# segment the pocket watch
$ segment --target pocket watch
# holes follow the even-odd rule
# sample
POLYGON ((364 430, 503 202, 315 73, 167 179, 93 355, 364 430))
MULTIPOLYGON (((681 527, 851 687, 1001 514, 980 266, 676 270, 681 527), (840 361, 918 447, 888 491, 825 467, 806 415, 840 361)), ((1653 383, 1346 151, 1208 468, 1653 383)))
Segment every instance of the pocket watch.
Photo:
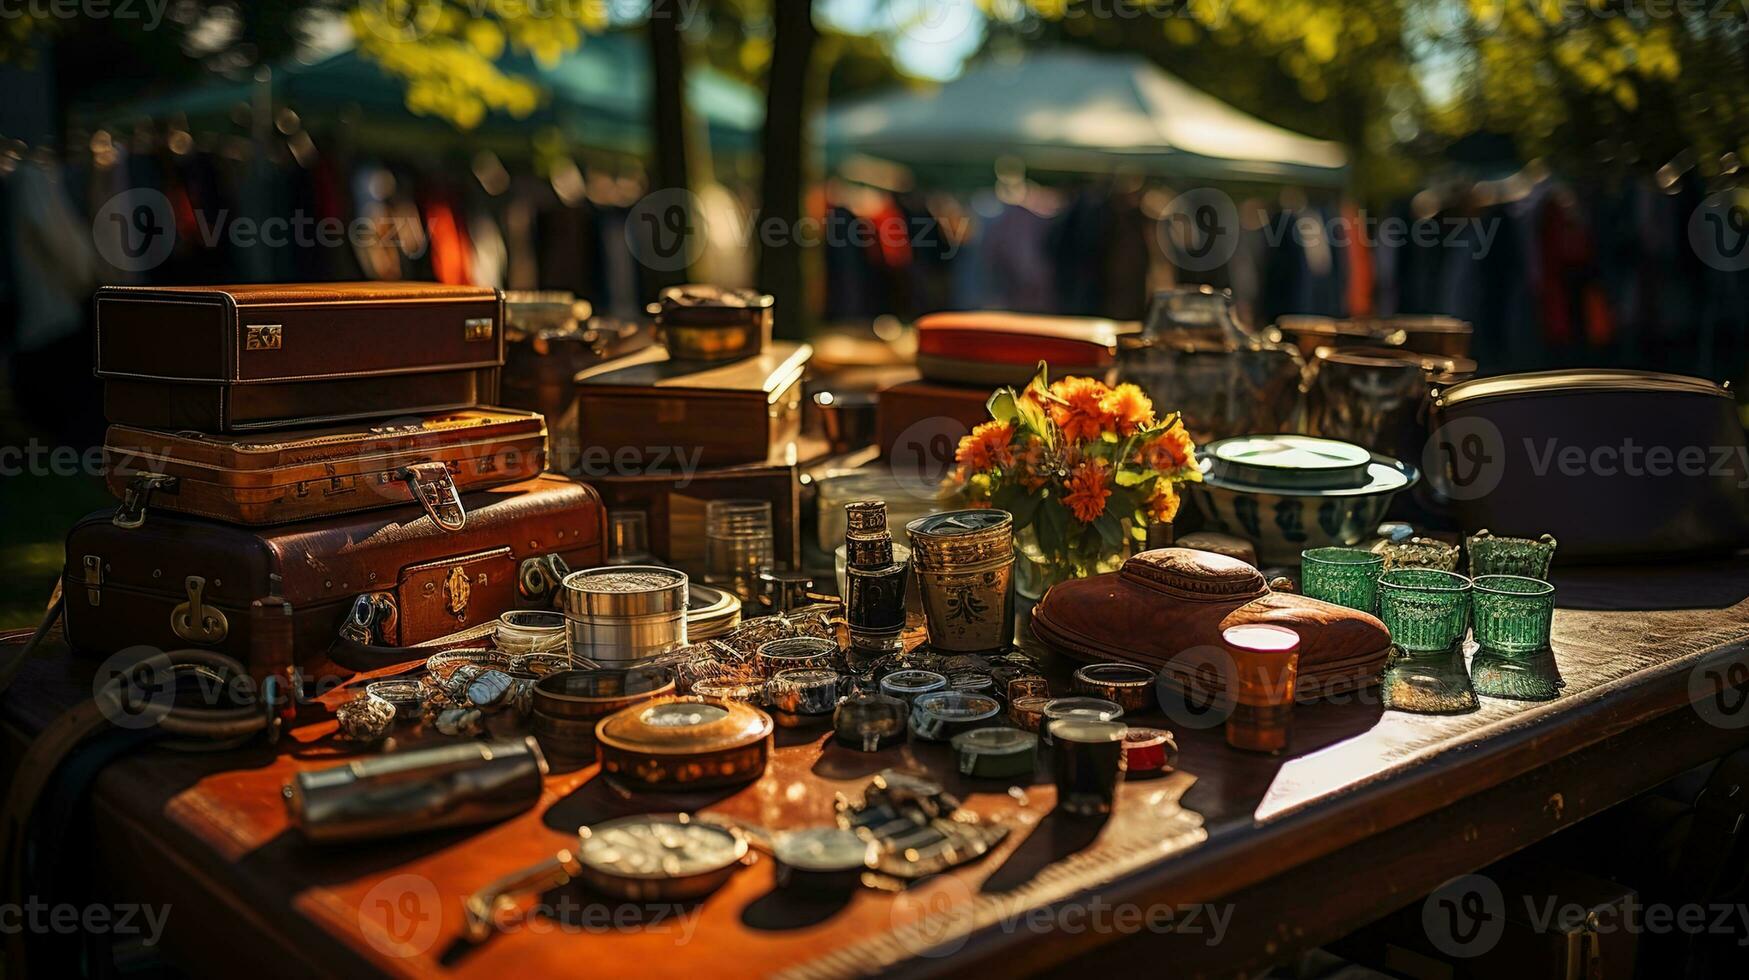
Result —
POLYGON ((685 812, 621 817, 580 828, 576 861, 581 879, 600 892, 631 901, 684 901, 701 897, 717 889, 748 859, 749 847, 745 837, 732 828, 694 820, 685 812))
POLYGON ((874 866, 878 853, 878 847, 852 830, 833 826, 810 828, 784 832, 774 835, 771 842, 771 850, 776 866, 776 881, 779 887, 816 891, 847 891, 859 885, 864 871, 874 866))

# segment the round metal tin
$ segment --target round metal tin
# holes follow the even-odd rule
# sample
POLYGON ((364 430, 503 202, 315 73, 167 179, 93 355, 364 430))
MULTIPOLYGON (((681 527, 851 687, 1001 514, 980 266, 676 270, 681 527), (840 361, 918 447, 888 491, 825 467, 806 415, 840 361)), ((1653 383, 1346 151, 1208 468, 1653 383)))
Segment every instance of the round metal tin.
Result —
POLYGON ((1031 732, 1005 727, 985 727, 962 732, 951 739, 961 774, 978 778, 1012 778, 1030 774, 1035 767, 1039 737, 1031 732))
POLYGON ((628 707, 602 720, 595 731, 602 771, 644 788, 706 788, 739 784, 758 778, 764 771, 770 753, 774 721, 764 711, 744 702, 691 698, 662 698, 628 707))
POLYGON ((874 864, 878 846, 851 830, 834 827, 819 827, 782 832, 773 836, 771 849, 775 864, 776 881, 779 887, 813 891, 848 891, 860 884, 862 873, 874 864))
POLYGON ((1116 703, 1126 712, 1145 711, 1155 700, 1156 676, 1153 670, 1133 664, 1112 662, 1092 664, 1077 669, 1073 676, 1074 691, 1082 694, 1116 703))
POLYGON ((749 844, 742 835, 729 828, 692 819, 685 813, 645 814, 616 818, 580 828, 576 858, 586 884, 606 894, 630 901, 683 901, 701 897, 721 886, 746 859, 749 844))
POLYGON ((929 741, 945 741, 962 732, 985 725, 1001 713, 1001 705, 995 698, 980 694, 967 694, 954 691, 937 691, 918 696, 913 703, 909 723, 909 731, 914 737, 929 741))
POLYGON ((562 582, 560 605, 566 618, 571 655, 603 663, 630 664, 648 660, 688 643, 687 623, 690 583, 686 573, 659 566, 608 566, 572 572, 562 582))

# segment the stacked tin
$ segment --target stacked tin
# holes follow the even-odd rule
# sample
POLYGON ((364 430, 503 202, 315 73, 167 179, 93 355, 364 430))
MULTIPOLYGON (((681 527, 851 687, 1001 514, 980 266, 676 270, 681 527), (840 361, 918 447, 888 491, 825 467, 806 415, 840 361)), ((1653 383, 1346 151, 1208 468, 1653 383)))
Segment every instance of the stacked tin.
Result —
POLYGON ((1011 644, 1014 630, 1014 585, 1013 520, 1008 512, 987 508, 940 513, 911 522, 907 527, 931 646, 939 651, 974 653, 1000 650, 1011 644))
POLYGON ((901 636, 905 618, 904 602, 907 562, 896 559, 884 501, 862 500, 846 503, 846 583, 845 610, 853 652, 878 656, 900 652, 903 647, 901 636))
POLYGON ((684 572, 659 566, 609 566, 573 572, 562 581, 561 608, 565 616, 569 651, 574 658, 585 658, 607 666, 629 666, 646 661, 688 644, 686 617, 689 597, 689 578, 684 572))

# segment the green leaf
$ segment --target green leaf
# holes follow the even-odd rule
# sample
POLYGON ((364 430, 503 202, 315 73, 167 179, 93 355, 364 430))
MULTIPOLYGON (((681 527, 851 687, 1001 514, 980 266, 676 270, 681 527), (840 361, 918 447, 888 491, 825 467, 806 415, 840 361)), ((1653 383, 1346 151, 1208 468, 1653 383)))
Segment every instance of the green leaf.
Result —
POLYGON ((1115 477, 1115 484, 1119 487, 1138 487, 1157 475, 1153 471, 1143 470, 1139 471, 1135 470, 1119 469, 1115 477))
POLYGON ((995 508, 1013 513, 1026 491, 1017 484, 1004 484, 995 489, 991 497, 991 504, 995 508))
POLYGON ((1061 550, 1065 544, 1070 519, 1068 513, 1060 501, 1054 497, 1048 496, 1042 499, 1037 511, 1038 538, 1041 546, 1047 553, 1053 553, 1061 550))
POLYGON ((1123 542, 1123 535, 1121 526, 1118 520, 1109 511, 1102 514, 1093 522, 1092 526, 1098 533, 1101 539, 1108 547, 1115 548, 1120 546, 1123 542))
POLYGON ((1020 418, 1017 393, 1011 388, 1002 388, 995 391, 987 401, 986 406, 988 412, 994 420, 1013 424, 1020 418))
POLYGON ((1012 512, 1016 529, 1030 526, 1038 513, 1041 505, 1046 496, 1046 492, 1042 488, 1038 491, 1021 497, 1012 512))

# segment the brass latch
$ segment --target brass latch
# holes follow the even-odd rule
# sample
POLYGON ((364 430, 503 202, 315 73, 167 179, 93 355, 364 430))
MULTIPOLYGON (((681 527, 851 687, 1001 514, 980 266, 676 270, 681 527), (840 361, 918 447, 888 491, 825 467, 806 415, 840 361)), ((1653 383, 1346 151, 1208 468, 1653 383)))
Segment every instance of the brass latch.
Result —
POLYGON ((463 327, 464 342, 490 341, 494 335, 494 319, 489 317, 483 318, 469 318, 464 320, 463 327))
POLYGON ((193 643, 214 644, 222 642, 228 634, 228 621, 224 613, 217 607, 206 605, 203 600, 203 592, 206 583, 204 577, 190 576, 185 579, 185 587, 188 598, 186 602, 177 605, 171 612, 171 629, 178 637, 193 643))
POLYGON ((413 496, 441 529, 451 532, 459 531, 465 526, 466 514, 448 467, 442 462, 426 462, 407 466, 400 471, 399 477, 408 484, 413 496))
POLYGON ((149 501, 154 492, 161 489, 174 494, 178 488, 178 478, 162 473, 141 472, 131 477, 124 492, 122 502, 111 519, 115 527, 133 529, 142 526, 149 501))
POLYGON ((523 598, 541 602, 549 602, 556 596, 561 583, 570 572, 568 565, 556 552, 525 559, 519 567, 518 589, 523 598))

